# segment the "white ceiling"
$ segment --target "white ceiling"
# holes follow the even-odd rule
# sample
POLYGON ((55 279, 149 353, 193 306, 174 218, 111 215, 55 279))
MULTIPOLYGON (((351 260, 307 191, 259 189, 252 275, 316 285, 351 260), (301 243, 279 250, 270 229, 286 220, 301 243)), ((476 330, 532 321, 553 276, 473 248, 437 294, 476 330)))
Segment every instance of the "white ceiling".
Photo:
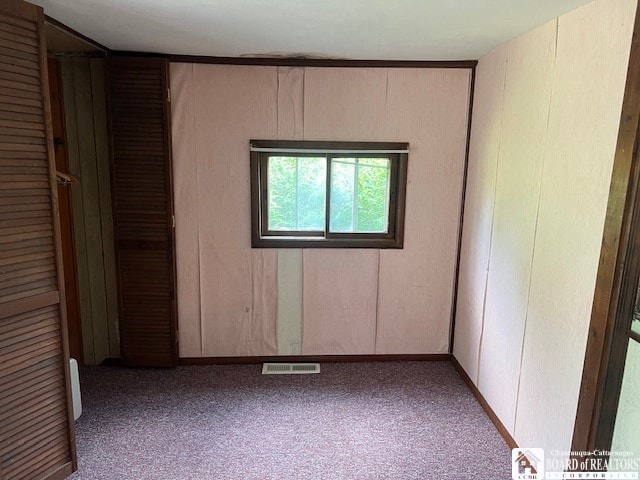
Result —
POLYGON ((299 55, 355 59, 411 60, 449 60, 476 59, 505 42, 581 5, 590 0, 30 0, 45 8, 45 13, 83 34, 112 49, 178 54, 224 56, 252 56, 299 55))

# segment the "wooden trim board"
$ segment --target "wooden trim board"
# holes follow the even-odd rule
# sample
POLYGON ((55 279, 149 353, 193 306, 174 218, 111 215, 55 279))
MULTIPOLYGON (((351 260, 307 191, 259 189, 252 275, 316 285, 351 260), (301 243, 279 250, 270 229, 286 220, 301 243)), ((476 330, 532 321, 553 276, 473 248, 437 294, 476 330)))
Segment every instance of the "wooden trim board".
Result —
POLYGON ((467 124, 467 129, 464 166, 458 229, 457 249, 452 297, 449 340, 449 351, 452 355, 455 336, 455 328, 457 309, 457 300, 458 294, 462 243, 464 222, 464 214, 469 160, 471 136, 472 121, 474 97, 476 72, 476 66, 472 66, 471 73, 469 97, 469 104, 467 124))
POLYGON ((181 63, 196 63, 234 65, 267 66, 312 67, 375 68, 465 68, 471 69, 477 65, 477 60, 440 60, 436 61, 430 60, 378 60, 356 59, 325 59, 292 57, 231 57, 196 55, 183 55, 147 52, 110 51, 109 54, 115 56, 166 57, 170 62, 181 63))
POLYGON ((259 364, 267 362, 307 362, 330 363, 367 362, 398 361, 451 361, 451 354, 389 354, 387 355, 312 355, 290 356, 260 356, 238 357, 188 357, 179 359, 179 365, 204 365, 259 364))
POLYGON ((505 440, 510 449, 517 448, 519 446, 495 413, 479 390, 454 356, 451 356, 451 362, 464 381, 470 389, 480 404, 483 408, 494 425, 505 440))

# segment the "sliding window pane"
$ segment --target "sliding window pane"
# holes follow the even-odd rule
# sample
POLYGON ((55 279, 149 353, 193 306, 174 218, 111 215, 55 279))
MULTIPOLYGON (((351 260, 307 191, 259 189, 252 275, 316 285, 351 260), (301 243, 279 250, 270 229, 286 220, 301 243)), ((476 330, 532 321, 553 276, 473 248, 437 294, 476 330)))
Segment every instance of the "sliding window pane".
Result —
POLYGON ((324 231, 325 223, 326 179, 326 159, 322 157, 281 157, 273 156, 268 159, 267 185, 268 193, 268 229, 272 231, 324 231))
POLYGON ((390 173, 391 161, 386 158, 333 158, 331 165, 331 184, 330 231, 334 233, 388 233, 388 222, 390 183, 390 173))

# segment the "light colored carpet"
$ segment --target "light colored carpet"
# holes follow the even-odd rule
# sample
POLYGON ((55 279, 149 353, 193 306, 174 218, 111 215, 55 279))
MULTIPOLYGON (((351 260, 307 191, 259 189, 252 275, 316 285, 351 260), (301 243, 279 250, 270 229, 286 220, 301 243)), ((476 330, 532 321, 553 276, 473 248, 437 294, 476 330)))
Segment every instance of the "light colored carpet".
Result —
POLYGON ((84 413, 77 423, 79 470, 71 479, 157 479, 296 480, 335 479, 506 480, 510 478, 510 450, 460 377, 449 362, 380 362, 376 363, 322 364, 322 373, 318 375, 263 376, 259 365, 227 366, 185 366, 173 370, 102 367, 83 368, 81 375, 84 413))

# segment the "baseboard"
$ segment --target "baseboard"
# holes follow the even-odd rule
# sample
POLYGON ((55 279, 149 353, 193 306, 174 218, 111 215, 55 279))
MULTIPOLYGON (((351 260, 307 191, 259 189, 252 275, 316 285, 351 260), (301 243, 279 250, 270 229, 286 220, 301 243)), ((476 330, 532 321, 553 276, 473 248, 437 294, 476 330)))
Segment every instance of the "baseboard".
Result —
POLYGON ((481 393, 454 356, 451 356, 451 361, 453 365, 470 389, 491 420, 510 448, 518 448, 517 443, 500 420, 481 393))
POLYGON ((317 355, 285 356, 240 356, 218 357, 187 357, 179 359, 179 365, 252 364, 259 364, 267 362, 307 362, 330 363, 358 362, 403 361, 450 361, 452 357, 451 354, 446 353, 444 354, 401 354, 379 355, 317 355))

